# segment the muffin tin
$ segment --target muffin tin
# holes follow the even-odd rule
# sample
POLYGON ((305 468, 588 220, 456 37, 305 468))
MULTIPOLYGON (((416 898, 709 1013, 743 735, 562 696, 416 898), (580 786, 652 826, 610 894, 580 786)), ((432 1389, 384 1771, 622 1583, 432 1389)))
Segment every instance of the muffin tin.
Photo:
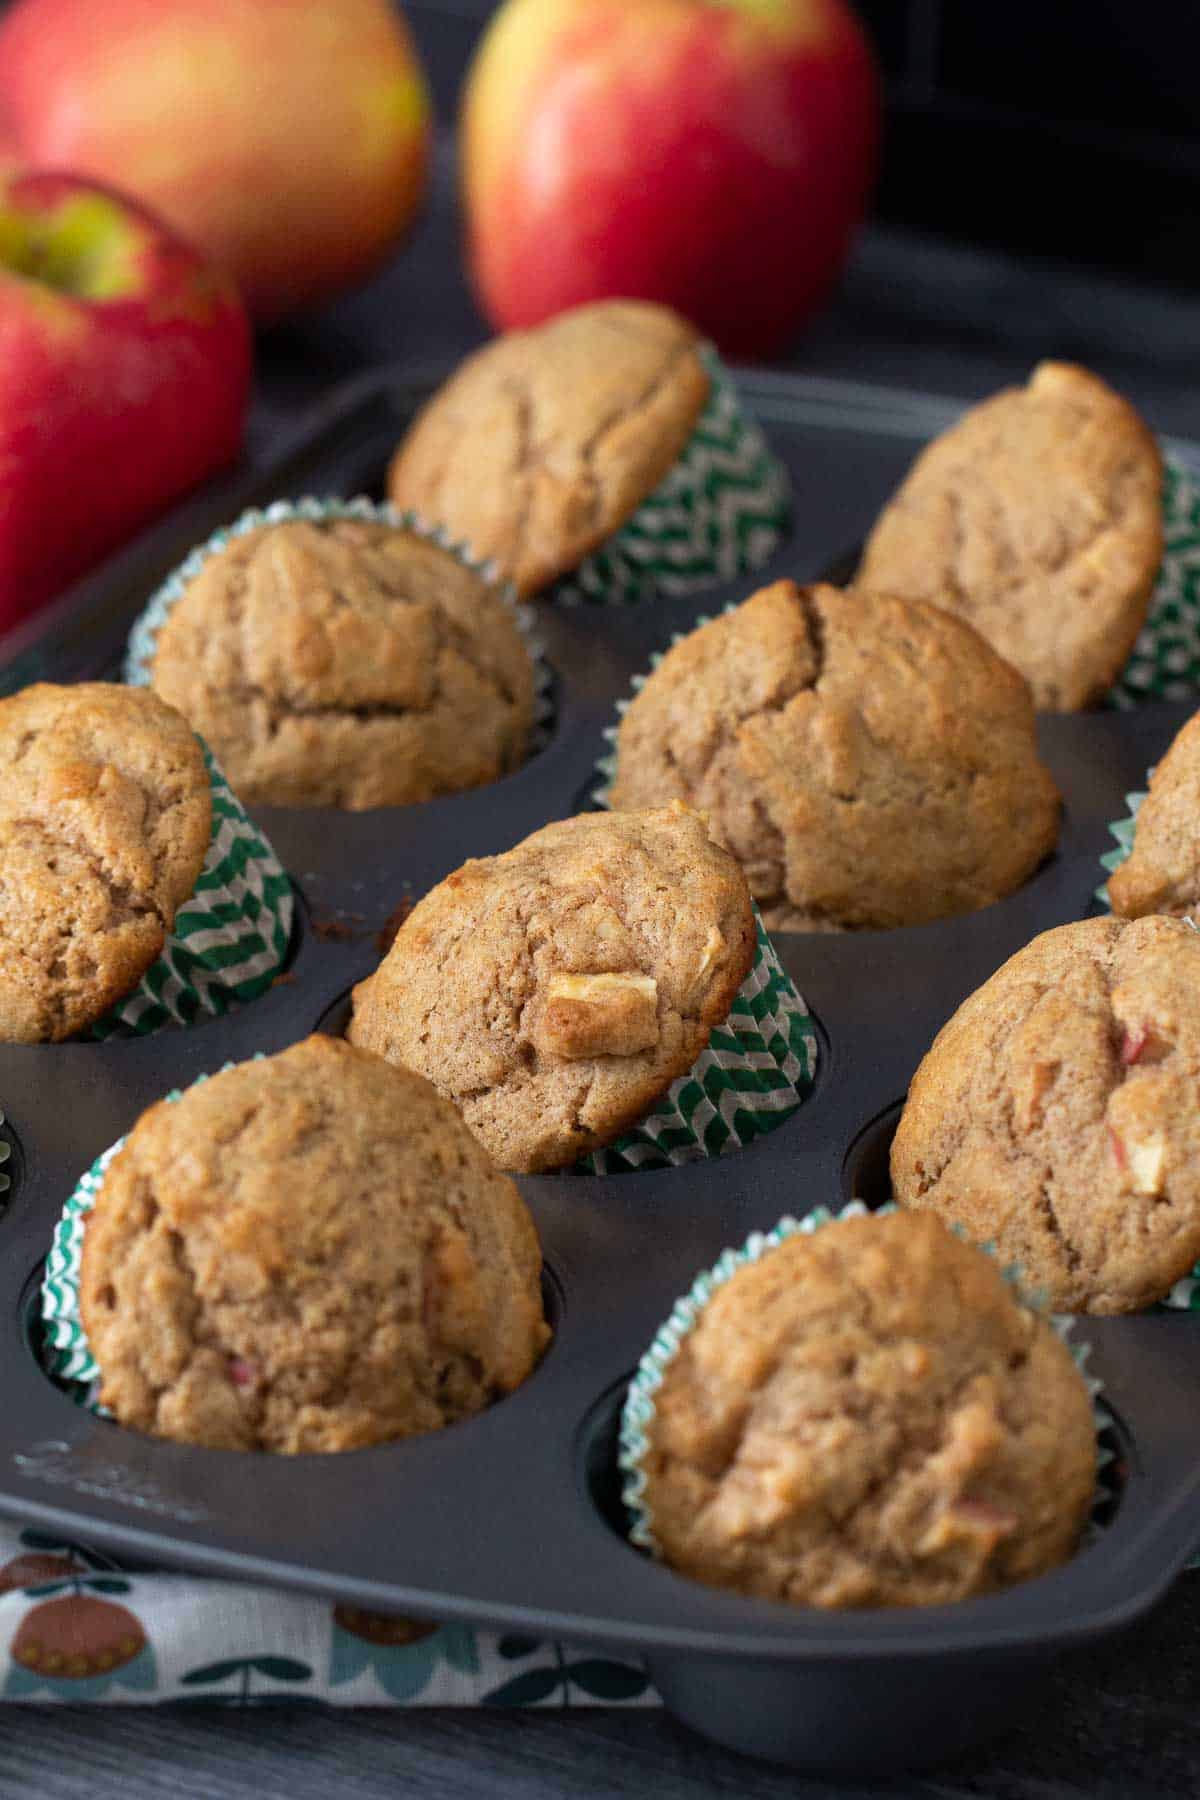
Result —
MULTIPOLYGON (((936 1610, 834 1614, 790 1609, 691 1584, 643 1557, 624 1542, 615 1461, 616 1418, 629 1373, 678 1294, 729 1245, 817 1204, 887 1197, 887 1149, 902 1094, 932 1035, 961 1000, 1036 932, 1089 913, 1111 822, 1191 709, 1184 705, 1040 720, 1043 751, 1066 797, 1060 849, 1019 893, 971 917, 886 933, 776 937, 777 949, 821 1026, 815 1091, 785 1126, 730 1157, 659 1173, 521 1179, 543 1240, 554 1344, 528 1384, 484 1415, 432 1436, 340 1456, 285 1459, 215 1452, 142 1438, 79 1410, 42 1375, 29 1342, 42 1260, 62 1204, 80 1173, 158 1096, 206 1071, 344 1023, 350 986, 372 969, 397 911, 468 857, 502 850, 545 822, 588 806, 604 725, 653 650, 754 583, 637 609, 548 609, 540 622, 556 678, 556 725, 548 748, 496 786, 410 808, 361 815, 259 809, 257 815, 298 887, 300 916, 288 971, 269 994, 227 1018, 143 1040, 0 1048, 0 1098, 13 1187, 0 1201, 0 1512, 158 1564, 303 1589, 370 1607, 609 1646, 643 1656, 668 1708, 706 1735, 751 1753, 838 1774, 932 1763, 960 1752, 1013 1717, 1068 1648, 1120 1629, 1159 1599, 1200 1538, 1200 1320, 1181 1315, 1079 1321, 1115 1417, 1122 1485, 1114 1517, 1099 1542, 1056 1573, 998 1595, 936 1610)), ((430 383, 383 371, 340 392, 268 475, 226 485, 184 510, 6 646, 0 691, 37 679, 114 678, 130 622, 168 567, 242 506, 305 493, 377 492, 387 456, 430 383)), ((797 483, 797 530, 762 575, 813 578, 859 537, 921 442, 950 415, 935 402, 799 378, 750 375, 741 386, 797 483)))

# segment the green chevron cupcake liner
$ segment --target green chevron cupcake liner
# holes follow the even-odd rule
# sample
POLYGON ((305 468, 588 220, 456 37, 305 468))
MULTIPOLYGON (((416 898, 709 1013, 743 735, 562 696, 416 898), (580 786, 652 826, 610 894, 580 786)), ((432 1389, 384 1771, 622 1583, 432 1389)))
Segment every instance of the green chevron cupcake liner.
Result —
POLYGON ((528 650, 534 668, 534 721, 526 760, 548 744, 553 725, 553 679, 536 626, 535 610, 518 602, 512 585, 502 581, 494 564, 477 558, 442 527, 429 525, 417 513, 359 497, 348 500, 308 496, 296 501, 279 500, 262 509, 250 508, 230 525, 215 532, 205 543, 195 548, 156 590, 132 628, 127 646, 123 675, 128 685, 149 686, 158 636, 170 612, 210 557, 224 550, 230 542, 262 527, 298 520, 317 523, 346 519, 382 523, 414 533, 439 547, 492 586, 510 612, 528 650))
POLYGON ((203 749, 212 796, 212 824, 209 850, 192 896, 179 909, 165 947, 137 986, 90 1029, 92 1038, 144 1036, 170 1025, 187 1026, 205 1017, 219 1016, 267 991, 286 960, 294 923, 294 900, 291 884, 269 843, 244 812, 207 748, 203 749))
MULTIPOLYGON (((645 1494, 644 1460, 649 1446, 649 1429, 656 1410, 656 1397, 669 1366, 715 1293, 735 1275, 795 1235, 810 1235, 836 1220, 868 1216, 869 1210, 861 1201, 853 1201, 837 1213, 820 1206, 801 1219, 787 1215, 769 1232, 752 1232, 740 1249, 727 1249, 712 1268, 698 1276, 687 1293, 678 1300, 639 1363, 623 1404, 618 1438, 618 1465, 623 1477, 622 1498, 629 1517, 629 1539, 656 1558, 661 1554, 645 1494)), ((1070 1316, 1051 1315, 1020 1287, 1020 1270, 1012 1264, 1002 1271, 1024 1305, 1046 1317, 1069 1349, 1090 1393, 1097 1438, 1097 1482, 1092 1511, 1092 1531, 1102 1528, 1113 1507, 1115 1492, 1115 1453, 1111 1443, 1112 1418, 1100 1400, 1101 1383, 1086 1370, 1091 1346, 1070 1341, 1074 1321, 1070 1316)), ((994 1256, 994 1245, 986 1244, 980 1247, 994 1256)), ((890 1205, 879 1212, 895 1210, 890 1205)))
POLYGON ((701 353, 712 382, 709 398, 686 449, 663 481, 618 531, 568 576, 553 585, 544 597, 562 604, 631 605, 658 597, 678 597, 750 573, 774 555, 791 524, 791 489, 787 471, 770 450, 760 427, 745 414, 732 382, 713 350, 701 353))
MULTIPOLYGON (((68 1197, 53 1234, 43 1273, 40 1298, 41 1337, 37 1352, 44 1371, 78 1404, 104 1416, 104 1411, 97 1399, 101 1372, 90 1347, 80 1314, 79 1291, 82 1252, 86 1219, 92 1210, 109 1165, 127 1140, 123 1136, 96 1159, 68 1197)), ((178 1101, 182 1090, 173 1089, 164 1097, 170 1102, 178 1101)), ((203 1072, 192 1085, 198 1085, 210 1078, 203 1072)), ((235 1066, 227 1061, 220 1072, 235 1066)))
POLYGON ((1111 704, 1123 710, 1149 700, 1177 700, 1194 698, 1200 691, 1200 473, 1174 454, 1165 457, 1164 518, 1165 548, 1147 619, 1124 671, 1108 697, 1111 704))
POLYGON ((815 1026, 804 1002, 784 970, 756 912, 756 952, 751 972, 737 993, 726 1021, 716 1029, 691 1071, 674 1082, 653 1114, 609 1145, 580 1159, 573 1172, 594 1175, 656 1170, 731 1153, 776 1129, 795 1113, 813 1087, 819 1048, 815 1026))

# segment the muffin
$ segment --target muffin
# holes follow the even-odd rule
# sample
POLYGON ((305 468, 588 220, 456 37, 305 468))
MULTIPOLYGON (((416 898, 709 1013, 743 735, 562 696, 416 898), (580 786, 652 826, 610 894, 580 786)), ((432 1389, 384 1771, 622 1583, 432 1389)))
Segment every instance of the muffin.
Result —
POLYGON ((508 333, 472 355, 420 413, 394 456, 387 483, 392 503, 445 526, 478 556, 490 559, 523 596, 533 596, 578 564, 618 529, 661 482, 685 448, 709 399, 711 381, 701 356, 702 341, 689 323, 664 307, 631 301, 609 301, 570 310, 534 330, 508 333))
POLYGON ((324 520, 295 516, 228 534, 190 577, 158 632, 148 671, 154 690, 179 708, 210 745, 238 793, 250 804, 338 807, 351 810, 408 804, 488 783, 517 767, 526 753, 533 713, 534 671, 512 611, 499 592, 455 554, 418 532, 377 519, 332 515, 324 520))
POLYGON ((1146 615, 1163 551, 1163 462, 1154 438, 1133 408, 1090 371, 1068 364, 1048 362, 1038 365, 1026 387, 1003 391, 977 406, 924 450, 877 522, 867 543, 857 579, 865 586, 938 603, 968 620, 1027 677, 1039 710, 1072 712, 1099 700, 1123 669, 1146 615))
POLYGON ((936 607, 866 592, 780 581, 675 643, 647 678, 620 722, 611 804, 622 810, 682 800, 705 811, 714 835, 739 858, 768 928, 807 930, 895 927, 979 909, 1017 888, 1055 845, 1060 802, 1052 777, 1037 758, 1033 709, 1025 683, 970 627, 936 607))
POLYGON ((202 749, 184 718, 156 695, 98 682, 67 687, 39 683, 0 701, 0 1041, 58 1041, 88 1028, 134 987, 160 955, 180 907, 192 894, 211 840, 212 800, 202 749))
POLYGON ((1022 1305, 994 1262, 927 1215, 851 1217, 785 1236, 727 1277, 719 1264, 696 1316, 679 1309, 643 1365, 627 1406, 623 1443, 639 1442, 634 1500, 646 1535, 669 1566, 692 1579, 762 1598, 825 1608, 942 1605, 1025 1580, 1063 1563, 1079 1544, 1095 1483, 1096 1444, 1089 1392, 1067 1349, 1046 1321, 1022 1305), (634 1394, 647 1403, 630 1429, 634 1394), (643 1377, 648 1365, 662 1374, 658 1386, 643 1377))
POLYGON ((496 1171, 448 1104, 425 1081, 338 1041, 317 1035, 278 1055, 234 1067, 145 1111, 106 1169, 85 1227, 80 1280, 81 1320, 102 1377, 99 1400, 120 1423, 153 1435, 216 1448, 294 1453, 342 1451, 431 1431, 477 1413, 528 1378, 548 1337, 539 1288, 540 1254, 534 1226, 512 1182, 496 1171))
POLYGON ((1195 919, 1200 915, 1200 714, 1196 715, 1179 731, 1167 753, 1151 775, 1148 794, 1137 811, 1131 855, 1112 873, 1108 883, 1109 900, 1115 914, 1130 919, 1156 913, 1195 919))
POLYGON ((1161 1299, 1200 1257, 1200 935, 1185 922, 1153 917, 1128 922, 1104 917, 1062 926, 1036 937, 968 999, 940 1032, 914 1078, 893 1145, 891 1171, 895 1198, 905 1206, 934 1210, 977 1242, 991 1242, 1057 1310, 1123 1314, 1161 1299))
POLYGON ((407 917, 379 970, 354 990, 351 1042, 425 1075, 456 1107, 499 1166, 527 1173, 561 1167, 611 1141, 640 1118, 695 1061, 727 1014, 754 958, 755 926, 747 885, 734 859, 710 840, 704 821, 682 807, 619 815, 588 814, 543 828, 502 856, 470 861, 428 894, 407 917))

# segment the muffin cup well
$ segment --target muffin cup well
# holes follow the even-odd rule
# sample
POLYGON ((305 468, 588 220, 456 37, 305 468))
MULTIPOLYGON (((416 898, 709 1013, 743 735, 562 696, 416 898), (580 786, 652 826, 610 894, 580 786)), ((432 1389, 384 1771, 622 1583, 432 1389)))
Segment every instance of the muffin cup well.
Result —
POLYGON ((549 741, 553 726, 553 677, 535 629, 534 610, 519 603, 511 585, 501 581, 493 564, 480 561, 441 527, 430 525, 414 512, 361 497, 347 500, 306 496, 297 501, 276 501, 264 509, 250 508, 191 552, 154 593, 130 631, 122 676, 128 685, 150 686, 158 636, 172 609, 210 558, 224 550, 232 541, 262 527, 299 520, 317 524, 345 519, 385 524, 409 532, 437 546, 490 585, 509 610, 529 654, 534 670, 534 718, 525 760, 537 754, 549 741))
POLYGON ((817 1066, 818 1042, 814 1024, 804 1001, 782 967, 755 908, 756 946, 753 965, 722 1025, 713 1030, 709 1043, 689 1072, 673 1083, 653 1113, 612 1143, 583 1157, 574 1166, 573 1173, 596 1175, 661 1169, 730 1153, 777 1128, 799 1108, 812 1086, 817 1066))
MULTIPOLYGON (((753 1232, 740 1249, 727 1249, 712 1268, 698 1276, 685 1296, 680 1298, 641 1359, 623 1404, 618 1441, 618 1465, 623 1475, 622 1498, 630 1518, 629 1537, 634 1544, 658 1558, 662 1556, 645 1496, 646 1481, 643 1464, 649 1445, 649 1429, 656 1410, 656 1396, 670 1364, 714 1294, 737 1273, 796 1234, 810 1235, 836 1220, 868 1216, 868 1209, 861 1201, 853 1201, 836 1214, 820 1206, 800 1220, 787 1215, 770 1232, 753 1232)), ((1113 1491, 1104 1474, 1115 1457, 1102 1435, 1113 1423, 1100 1398, 1101 1385, 1086 1369, 1091 1346, 1071 1342, 1072 1317, 1046 1314, 1019 1286, 1019 1271, 1011 1265, 1002 1271, 1022 1303, 1046 1317, 1070 1351, 1091 1396, 1097 1439, 1097 1482, 1092 1511, 1092 1531, 1100 1528, 1098 1516, 1110 1506, 1113 1491)), ((994 1254, 992 1246, 982 1245, 986 1252, 994 1254)), ((879 1212, 895 1210, 890 1205, 879 1212)))
POLYGON ((85 1034, 97 1039, 148 1035, 169 1025, 189 1025, 203 1018, 220 1016, 265 992, 285 963, 292 935, 295 904, 291 884, 268 841, 247 816, 207 747, 202 745, 211 788, 212 824, 209 848, 192 896, 179 908, 165 947, 138 984, 85 1034))
POLYGON ((1125 709, 1149 700, 1179 700, 1193 698, 1200 689, 1200 474, 1179 458, 1169 454, 1164 458, 1165 480, 1163 507, 1165 541, 1163 562, 1156 581, 1147 618, 1123 672, 1109 694, 1109 704, 1125 709))
POLYGON ((658 596, 675 597, 742 576, 762 565, 777 549, 791 523, 790 481, 786 470, 770 450, 759 426, 744 412, 731 379, 711 346, 700 352, 711 383, 708 400, 686 448, 665 478, 620 529, 570 574, 552 585, 541 598, 565 604, 632 605, 658 596))
MULTIPOLYGON (((1128 793, 1125 798, 1129 811, 1123 818, 1109 824, 1108 829, 1118 846, 1100 857, 1101 866, 1111 875, 1126 861, 1132 852, 1138 814, 1143 803, 1148 798, 1148 785, 1154 774, 1153 767, 1147 771, 1147 789, 1128 793)), ((1159 1304, 1160 1308, 1176 1311, 1200 1312, 1200 1262, 1196 1263, 1189 1274, 1179 1279, 1159 1304)), ((1095 897, 1107 911, 1111 911, 1107 880, 1094 890, 1095 897)))

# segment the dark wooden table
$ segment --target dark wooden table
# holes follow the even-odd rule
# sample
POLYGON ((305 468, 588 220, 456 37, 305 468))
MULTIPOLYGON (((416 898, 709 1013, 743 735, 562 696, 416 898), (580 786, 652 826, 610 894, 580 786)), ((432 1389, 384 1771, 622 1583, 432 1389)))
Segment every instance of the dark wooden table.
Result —
MULTIPOLYGON (((625 1795, 863 1800, 875 1793, 944 1800, 983 1795, 995 1800, 1134 1800, 1200 1793, 1200 1581, 1184 1577, 1167 1604, 1126 1638, 1085 1655, 1055 1676, 1031 1725, 965 1766, 883 1787, 808 1781, 722 1753, 686 1733, 659 1712, 490 1713, 408 1710, 337 1713, 312 1709, 70 1708, 0 1706, 0 1794, 150 1800, 150 1796, 308 1800, 396 1793, 463 1800, 601 1800, 625 1795)), ((1200 308, 1187 298, 876 230, 866 233, 838 301, 798 348, 793 363, 804 370, 972 398, 1019 377, 1042 355, 1068 356, 1091 363, 1140 403, 1159 430, 1200 437, 1200 308)), ((251 447, 264 456, 330 382, 383 359, 448 362, 485 334, 460 279, 448 144, 441 145, 434 203, 407 253, 365 292, 264 342, 251 447)))

